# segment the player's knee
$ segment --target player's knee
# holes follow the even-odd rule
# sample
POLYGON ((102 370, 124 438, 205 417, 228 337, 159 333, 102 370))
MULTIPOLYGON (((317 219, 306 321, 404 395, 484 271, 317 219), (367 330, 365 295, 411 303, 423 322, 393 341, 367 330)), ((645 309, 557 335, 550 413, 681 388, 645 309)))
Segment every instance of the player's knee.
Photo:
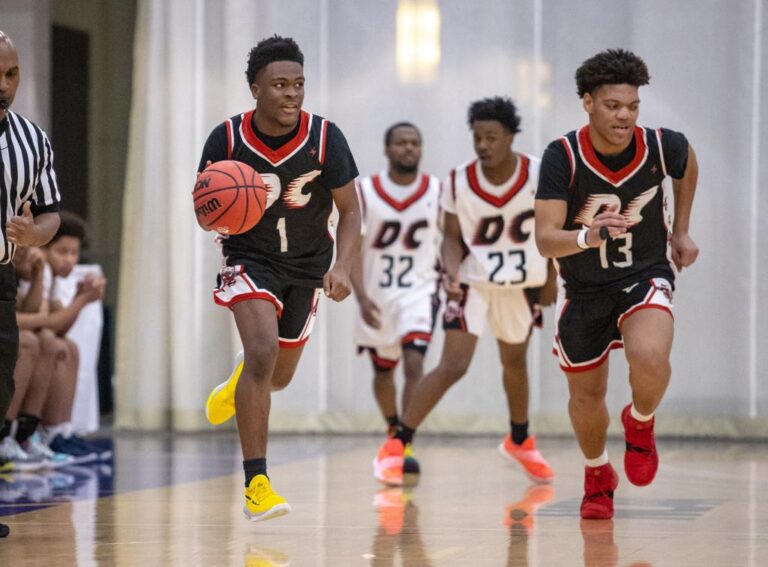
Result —
POLYGON ((33 331, 21 330, 19 336, 19 343, 20 355, 23 356, 35 357, 39 355, 40 351, 40 341, 33 331))
POLYGON ((575 388, 571 388, 570 395, 570 402, 579 406, 592 406, 596 404, 602 404, 607 393, 607 385, 594 385, 594 386, 575 388))
POLYGON ((661 349, 651 347, 626 353, 630 366, 631 372, 645 376, 663 377, 670 373, 671 367, 665 351, 661 349))
POLYGON ((256 343, 245 347, 244 352, 244 358, 246 369, 251 368, 255 372, 248 373, 258 378, 266 378, 263 372, 260 372, 260 369, 273 368, 278 355, 279 349, 277 344, 256 343))
POLYGON ((54 353, 56 349, 56 342, 62 340, 57 338, 54 332, 49 329, 41 329, 36 333, 40 346, 41 354, 46 355, 54 353))

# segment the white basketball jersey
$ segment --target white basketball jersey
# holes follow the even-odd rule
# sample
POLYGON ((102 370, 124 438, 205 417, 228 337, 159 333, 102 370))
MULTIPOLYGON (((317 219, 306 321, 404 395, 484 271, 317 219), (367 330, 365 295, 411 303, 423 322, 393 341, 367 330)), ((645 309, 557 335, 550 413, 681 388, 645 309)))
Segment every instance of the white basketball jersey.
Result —
POLYGON ((494 185, 484 177, 480 163, 475 159, 453 170, 443 192, 441 203, 444 210, 457 215, 467 253, 461 265, 460 276, 463 282, 475 285, 498 285, 523 288, 543 286, 547 276, 547 260, 540 255, 535 244, 534 231, 534 205, 540 161, 532 156, 516 153, 517 163, 515 171, 509 180, 501 185, 494 185))
POLYGON ((358 184, 359 196, 363 213, 363 278, 366 291, 373 298, 385 301, 423 290, 425 286, 436 287, 437 271, 438 221, 440 182, 438 178, 425 174, 419 174, 414 182, 407 186, 395 184, 385 171, 360 180, 358 184))

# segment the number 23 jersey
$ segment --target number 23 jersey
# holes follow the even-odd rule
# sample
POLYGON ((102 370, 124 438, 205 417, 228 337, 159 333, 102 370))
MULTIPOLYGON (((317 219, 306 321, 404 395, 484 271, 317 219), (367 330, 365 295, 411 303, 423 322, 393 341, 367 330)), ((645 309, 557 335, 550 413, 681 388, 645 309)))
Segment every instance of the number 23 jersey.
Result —
POLYGON ((536 247, 534 236, 534 198, 538 179, 539 159, 518 152, 515 170, 509 180, 500 185, 495 185, 485 178, 479 160, 473 160, 454 169, 451 173, 442 194, 441 205, 446 212, 457 215, 461 229, 462 237, 467 253, 461 265, 459 274, 462 282, 480 286, 526 288, 543 286, 547 277, 547 260, 540 255, 536 247))
POLYGON ((230 118, 215 128, 206 142, 198 170, 202 171, 207 161, 235 160, 248 164, 260 174, 267 186, 268 194, 264 215, 254 228, 244 234, 224 236, 222 244, 227 265, 244 264, 267 265, 283 274, 291 284, 313 287, 322 286, 322 278, 329 268, 333 253, 333 238, 329 230, 333 203, 331 190, 343 187, 357 176, 358 172, 351 152, 343 135, 336 125, 322 117, 303 111, 293 133, 276 139, 284 142, 276 148, 264 142, 270 138, 255 131, 252 120, 254 110, 230 118))

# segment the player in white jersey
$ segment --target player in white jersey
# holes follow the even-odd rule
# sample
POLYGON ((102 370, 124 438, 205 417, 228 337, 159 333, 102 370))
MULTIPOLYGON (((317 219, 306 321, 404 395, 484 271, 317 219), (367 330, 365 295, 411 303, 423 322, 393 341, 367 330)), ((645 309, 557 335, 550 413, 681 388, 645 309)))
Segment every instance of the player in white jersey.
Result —
POLYGON ((534 199, 538 173, 538 159, 513 151, 512 143, 521 123, 515 106, 510 99, 497 97, 474 102, 469 108, 469 119, 477 159, 454 170, 444 188, 441 203, 445 213, 442 258, 445 271, 444 284, 448 297, 444 318, 445 340, 439 364, 419 382, 395 434, 380 450, 375 463, 375 477, 386 484, 402 484, 404 447, 411 443, 416 429, 448 389, 467 372, 486 319, 498 343, 504 384, 510 416, 511 431, 499 448, 504 456, 519 462, 532 480, 544 483, 552 481, 553 472, 535 446, 535 437, 528 435, 528 384, 526 358, 528 337, 540 314, 540 306, 552 303, 556 295, 554 271, 538 253, 533 236, 534 199))
MULTIPOLYGON (((419 171, 422 148, 421 134, 414 124, 399 121, 385 132, 385 153, 389 162, 387 170, 361 179, 358 185, 358 194, 362 209, 363 233, 360 256, 352 270, 352 283, 360 307, 355 320, 355 339, 359 352, 369 352, 373 365, 375 398, 392 434, 399 423, 394 373, 402 355, 404 380, 401 406, 403 410, 407 407, 415 385, 422 376, 424 355, 430 342, 438 300, 437 244, 440 180, 419 171)), ((406 473, 418 473, 418 464, 408 446, 405 464, 406 473)))

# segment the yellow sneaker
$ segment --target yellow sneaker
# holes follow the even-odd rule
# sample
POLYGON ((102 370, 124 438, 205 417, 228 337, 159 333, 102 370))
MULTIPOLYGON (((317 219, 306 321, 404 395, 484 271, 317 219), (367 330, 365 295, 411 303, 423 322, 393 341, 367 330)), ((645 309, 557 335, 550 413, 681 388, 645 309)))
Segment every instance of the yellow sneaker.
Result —
POLYGON ((237 355, 235 361, 234 369, 228 379, 214 388, 207 399, 205 413, 208 420, 211 424, 216 425, 222 424, 235 415, 235 392, 238 381, 243 369, 243 362, 244 354, 241 350, 237 355))
POLYGON ((269 479, 264 475, 257 475, 251 481, 249 485, 245 490, 245 505, 243 511, 246 518, 251 521, 261 521, 278 517, 286 514, 291 511, 290 505, 279 495, 272 489, 269 479))
POLYGON ((405 445, 404 449, 403 474, 414 474, 416 475, 420 473, 420 466, 418 461, 415 457, 412 444, 409 443, 405 445))

